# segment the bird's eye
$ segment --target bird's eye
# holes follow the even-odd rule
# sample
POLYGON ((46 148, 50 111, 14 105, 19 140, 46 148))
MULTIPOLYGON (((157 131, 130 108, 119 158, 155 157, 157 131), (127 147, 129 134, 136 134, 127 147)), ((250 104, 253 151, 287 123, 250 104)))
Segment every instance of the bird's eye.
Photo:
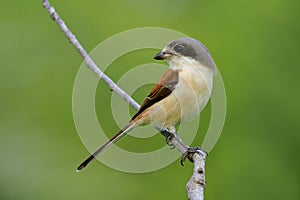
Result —
POLYGON ((179 53, 183 51, 184 50, 184 46, 179 44, 180 45, 176 45, 174 48, 175 51, 179 53))

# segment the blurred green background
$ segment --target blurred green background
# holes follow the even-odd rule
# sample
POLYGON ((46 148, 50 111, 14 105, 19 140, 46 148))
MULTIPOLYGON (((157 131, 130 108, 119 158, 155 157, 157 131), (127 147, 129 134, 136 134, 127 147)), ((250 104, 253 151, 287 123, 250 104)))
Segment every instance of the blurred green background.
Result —
MULTIPOLYGON (((210 153, 207 160, 207 180, 206 199, 258 199, 269 200, 279 199, 298 200, 300 184, 300 135, 299 121, 300 117, 299 89, 300 17, 300 0, 230 1, 198 1, 160 0, 144 1, 132 0, 105 1, 93 0, 85 1, 50 1, 88 51, 92 50, 98 43, 115 34, 132 28, 154 26, 174 29, 201 40, 210 50, 218 67, 222 74, 227 94, 227 116, 223 132, 216 146, 210 153)), ((189 162, 183 169, 177 161, 162 170, 144 174, 130 174, 116 171, 96 161, 83 172, 78 174, 74 172, 76 167, 88 154, 77 134, 72 117, 72 90, 77 70, 82 62, 81 58, 43 8, 40 1, 16 1, 1 0, 0 17, 0 54, 1 58, 0 77, 0 199, 6 200, 15 199, 29 200, 36 199, 186 199, 185 185, 191 174, 192 166, 189 162)), ((124 72, 139 63, 155 62, 151 59, 156 51, 149 51, 130 53, 123 63, 121 59, 113 65, 124 64, 122 71, 112 67, 106 72, 115 80, 124 72)), ((98 115, 108 114, 106 121, 100 121, 113 131, 118 130, 108 110, 101 109, 101 104, 96 104, 98 115)), ((129 138, 119 145, 134 150, 133 146, 137 146, 136 152, 142 151, 143 140, 129 138)), ((111 94, 106 87, 99 84, 96 99, 109 98, 111 94)), ((164 138, 157 136, 148 149, 155 149, 164 145, 164 138)), ((209 119, 209 107, 204 112, 203 125, 199 132, 201 138, 209 119)), ((137 91, 136 98, 140 103, 150 86, 146 86, 137 91)))

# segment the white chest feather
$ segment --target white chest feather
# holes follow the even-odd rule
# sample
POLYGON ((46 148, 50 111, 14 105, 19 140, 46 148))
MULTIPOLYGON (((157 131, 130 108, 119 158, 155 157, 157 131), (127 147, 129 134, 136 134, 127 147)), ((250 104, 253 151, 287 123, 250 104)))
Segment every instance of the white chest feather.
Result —
POLYGON ((189 121, 195 118, 200 113, 207 103, 211 95, 213 75, 213 71, 204 66, 202 66, 198 63, 188 62, 182 61, 184 62, 176 63, 180 65, 171 65, 174 63, 170 63, 170 68, 174 69, 179 71, 178 78, 178 82, 175 88, 171 94, 167 97, 158 103, 154 105, 149 113, 149 115, 153 124, 159 127, 169 127, 174 126, 179 123, 189 121))
POLYGON ((179 79, 178 84, 173 92, 180 106, 181 122, 189 121, 195 118, 202 110, 206 105, 211 95, 212 88, 213 72, 212 70, 202 65, 195 61, 187 60, 181 60, 180 62, 176 62, 175 66, 172 62, 171 68, 179 70, 179 79))

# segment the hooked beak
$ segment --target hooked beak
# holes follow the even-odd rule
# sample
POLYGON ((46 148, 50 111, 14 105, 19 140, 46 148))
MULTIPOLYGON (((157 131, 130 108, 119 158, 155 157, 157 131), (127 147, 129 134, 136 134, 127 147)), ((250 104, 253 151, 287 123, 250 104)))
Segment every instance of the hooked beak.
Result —
POLYGON ((159 60, 163 60, 169 57, 171 54, 163 51, 162 51, 158 53, 154 56, 154 59, 159 60))

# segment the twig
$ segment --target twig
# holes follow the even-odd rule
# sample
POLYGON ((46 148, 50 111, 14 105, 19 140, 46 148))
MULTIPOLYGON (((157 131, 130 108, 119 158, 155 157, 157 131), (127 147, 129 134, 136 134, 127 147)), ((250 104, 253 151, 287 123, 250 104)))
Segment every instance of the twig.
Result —
POLYGON ((90 69, 101 79, 108 85, 111 91, 114 91, 122 98, 134 108, 137 110, 140 108, 139 104, 134 100, 124 91, 119 87, 105 74, 101 71, 87 53, 83 47, 69 29, 52 6, 50 4, 48 0, 43 0, 43 6, 46 8, 50 15, 53 20, 55 21, 69 41, 76 49, 80 54, 83 58, 88 68, 90 69))
MULTIPOLYGON (((69 41, 73 45, 83 58, 88 68, 90 69, 101 79, 109 86, 110 90, 115 92, 124 100, 135 109, 138 110, 141 106, 124 91, 113 82, 107 75, 103 73, 100 69, 94 62, 87 53, 83 47, 76 38, 75 36, 66 25, 55 10, 50 4, 48 0, 42 0, 43 5, 50 15, 51 18, 55 21, 69 41)), ((187 190, 189 199, 194 200, 204 200, 205 179, 204 168, 205 164, 205 160, 207 153, 201 150, 197 150, 197 152, 193 155, 194 165, 194 172, 190 180, 187 184, 187 190)), ((159 130, 163 135, 169 139, 168 142, 172 143, 182 154, 186 153, 189 147, 182 141, 180 137, 176 134, 171 133, 166 130, 159 130)))

